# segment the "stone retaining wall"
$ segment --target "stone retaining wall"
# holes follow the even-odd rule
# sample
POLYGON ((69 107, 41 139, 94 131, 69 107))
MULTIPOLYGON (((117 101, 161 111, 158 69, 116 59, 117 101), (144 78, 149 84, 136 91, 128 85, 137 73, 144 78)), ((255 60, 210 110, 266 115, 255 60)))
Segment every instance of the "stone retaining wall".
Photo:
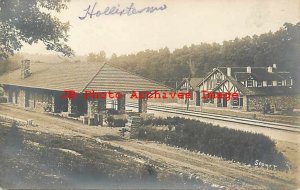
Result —
POLYGON ((276 111, 280 111, 290 109, 296 108, 295 107, 298 103, 299 105, 300 96, 249 96, 247 99, 247 103, 248 111, 263 111, 264 107, 265 104, 269 103, 271 107, 275 108, 276 111))

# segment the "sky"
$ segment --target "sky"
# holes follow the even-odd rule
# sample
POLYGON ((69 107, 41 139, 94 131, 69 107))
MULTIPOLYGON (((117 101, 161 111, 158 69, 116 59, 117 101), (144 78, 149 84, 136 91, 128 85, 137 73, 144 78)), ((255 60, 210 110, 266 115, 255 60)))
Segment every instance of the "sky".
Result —
MULTIPOLYGON (((56 15, 61 21, 70 22, 69 40, 68 45, 74 50, 76 55, 85 55, 92 52, 96 53, 104 50, 109 57, 113 52, 118 55, 134 53, 148 49, 152 49, 156 50, 162 48, 167 47, 172 51, 185 45, 198 44, 202 42, 214 42, 221 43, 226 40, 232 40, 238 37, 257 35, 271 31, 273 32, 281 28, 286 21, 295 24, 300 21, 300 0, 121 0, 71 0, 68 9, 56 15), (150 14, 145 12, 129 16, 125 15, 104 15, 88 17, 82 20, 78 17, 84 17, 87 11, 85 11, 89 5, 93 7, 96 2, 94 13, 98 11, 103 12, 107 7, 118 6, 123 9, 134 3, 134 7, 139 10, 149 6, 159 7, 166 6, 164 10, 156 11, 150 14)), ((52 51, 47 51, 42 43, 30 46, 26 44, 21 51, 27 53, 58 54, 52 51)))

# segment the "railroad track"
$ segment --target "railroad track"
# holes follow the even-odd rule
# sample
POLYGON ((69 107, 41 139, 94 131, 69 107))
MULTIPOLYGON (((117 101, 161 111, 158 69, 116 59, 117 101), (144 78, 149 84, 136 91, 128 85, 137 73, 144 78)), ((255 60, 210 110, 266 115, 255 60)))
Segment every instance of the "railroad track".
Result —
MULTIPOLYGON (((217 114, 208 113, 197 111, 184 110, 184 108, 178 108, 166 106, 152 105, 148 105, 148 110, 156 111, 175 114, 179 114, 185 116, 190 116, 195 117, 212 119, 231 122, 244 124, 273 129, 288 131, 300 133, 300 126, 288 124, 272 122, 258 120, 245 118, 236 117, 217 114)), ((129 102, 125 104, 127 107, 138 108, 138 104, 129 102)))

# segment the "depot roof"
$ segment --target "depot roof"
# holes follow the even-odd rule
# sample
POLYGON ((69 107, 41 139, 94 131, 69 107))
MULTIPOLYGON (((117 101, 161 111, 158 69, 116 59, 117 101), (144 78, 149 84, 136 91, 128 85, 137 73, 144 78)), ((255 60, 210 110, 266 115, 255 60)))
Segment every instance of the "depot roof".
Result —
POLYGON ((21 78, 21 69, 18 69, 0 76, 0 84, 7 85, 11 85, 43 89, 63 91, 64 90, 74 90, 79 93, 88 90, 93 90, 101 92, 131 92, 132 90, 139 91, 151 91, 156 90, 160 91, 172 89, 169 87, 154 81, 123 70, 110 65, 106 63, 31 63, 30 65, 31 75, 24 79, 21 78))

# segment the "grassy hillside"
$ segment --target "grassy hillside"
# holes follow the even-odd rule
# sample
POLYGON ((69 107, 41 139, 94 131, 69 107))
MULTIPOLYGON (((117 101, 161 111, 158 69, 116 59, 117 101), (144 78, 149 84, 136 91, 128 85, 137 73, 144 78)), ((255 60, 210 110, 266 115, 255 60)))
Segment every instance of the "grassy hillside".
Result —
POLYGON ((57 189, 66 188, 70 189, 75 188, 79 189, 88 188, 107 188, 111 187, 115 189, 122 188, 126 188, 130 189, 138 187, 148 188, 151 187, 177 187, 181 188, 186 187, 198 187, 204 184, 201 180, 193 181, 185 177, 159 170, 157 165, 149 161, 145 158, 128 151, 104 143, 100 143, 96 140, 77 136, 66 136, 34 132, 24 131, 20 129, 15 125, 4 123, 0 121, 0 183, 3 188, 16 189, 37 189, 48 189, 46 188, 57 189))

